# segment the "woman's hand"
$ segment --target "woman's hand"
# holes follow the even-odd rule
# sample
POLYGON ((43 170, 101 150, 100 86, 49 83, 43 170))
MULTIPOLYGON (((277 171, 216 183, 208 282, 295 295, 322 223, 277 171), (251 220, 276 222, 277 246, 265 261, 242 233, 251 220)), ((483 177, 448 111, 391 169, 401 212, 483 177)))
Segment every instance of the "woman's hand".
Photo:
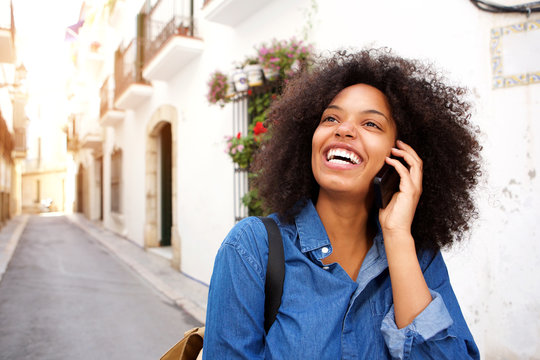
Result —
POLYGON ((379 219, 382 228, 392 287, 396 325, 400 328, 407 326, 428 306, 432 299, 417 258, 414 242, 411 232, 411 227, 418 202, 422 192, 422 180, 423 172, 421 159, 411 147, 401 141, 397 141, 397 148, 392 148, 392 154, 397 157, 402 157, 409 166, 409 170, 397 159, 386 158, 386 162, 394 167, 400 176, 399 191, 394 194, 390 202, 385 209, 381 209, 379 213, 379 219))
POLYGON ((423 165, 422 161, 415 151, 408 145, 398 140, 397 147, 392 149, 392 154, 396 157, 402 157, 409 166, 409 170, 399 160, 386 157, 386 163, 393 166, 400 176, 399 191, 395 193, 386 208, 380 210, 379 215, 379 220, 384 234, 400 235, 405 234, 411 234, 411 227, 417 205, 422 192, 423 165))

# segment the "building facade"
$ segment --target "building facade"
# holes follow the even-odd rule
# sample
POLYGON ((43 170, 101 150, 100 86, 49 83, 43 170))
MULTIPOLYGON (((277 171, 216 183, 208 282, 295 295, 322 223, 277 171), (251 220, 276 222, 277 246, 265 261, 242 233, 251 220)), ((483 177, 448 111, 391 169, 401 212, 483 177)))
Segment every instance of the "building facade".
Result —
POLYGON ((1 1, 0 6, 0 227, 13 216, 21 213, 22 205, 21 179, 22 169, 22 163, 26 155, 26 132, 28 121, 25 112, 25 107, 27 100, 27 96, 24 86, 26 71, 25 67, 18 61, 16 49, 16 31, 11 1, 1 1))
POLYGON ((485 169, 478 197, 481 212, 468 242, 445 253, 454 287, 484 357, 494 359, 540 358, 539 325, 529 319, 539 317, 540 280, 531 280, 539 263, 540 248, 535 240, 540 229, 534 216, 540 212, 540 187, 536 171, 540 162, 539 154, 540 74, 538 45, 540 22, 539 13, 487 13, 468 1, 361 2, 310 0, 212 0, 100 1, 86 2, 83 21, 73 45, 77 69, 73 89, 73 113, 66 128, 68 149, 73 157, 67 172, 73 179, 73 208, 146 249, 160 249, 170 257, 172 266, 200 281, 208 284, 217 248, 244 209, 237 200, 244 190, 238 190, 234 164, 224 150, 227 144, 224 138, 239 131, 233 120, 247 108, 230 103, 222 107, 207 102, 208 78, 217 68, 229 74, 237 63, 254 54, 254 46, 276 39, 304 38, 319 54, 328 55, 332 50, 387 46, 402 56, 423 59, 445 70, 450 81, 470 89, 475 111, 472 121, 480 127, 485 169))

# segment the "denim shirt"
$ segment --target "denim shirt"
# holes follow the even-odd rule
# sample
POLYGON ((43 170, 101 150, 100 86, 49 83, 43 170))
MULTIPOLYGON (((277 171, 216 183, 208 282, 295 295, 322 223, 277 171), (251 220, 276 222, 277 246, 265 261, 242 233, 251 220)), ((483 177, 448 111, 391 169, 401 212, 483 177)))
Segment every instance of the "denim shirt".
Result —
POLYGON ((264 329, 265 276, 268 253, 268 242, 266 230, 259 218, 251 217, 240 221, 230 232, 222 244, 216 257, 209 291, 203 359, 448 359, 479 359, 479 352, 463 317, 450 283, 445 263, 440 253, 423 252, 419 254, 419 261, 433 300, 408 326, 398 330, 394 317, 391 283, 381 230, 377 235, 363 262, 355 282, 338 263, 324 265, 321 261, 332 253, 332 247, 323 225, 313 204, 309 202, 295 218, 295 224, 280 223, 276 215, 270 215, 278 223, 283 239, 285 259, 285 275, 282 302, 275 321, 266 335, 264 329))

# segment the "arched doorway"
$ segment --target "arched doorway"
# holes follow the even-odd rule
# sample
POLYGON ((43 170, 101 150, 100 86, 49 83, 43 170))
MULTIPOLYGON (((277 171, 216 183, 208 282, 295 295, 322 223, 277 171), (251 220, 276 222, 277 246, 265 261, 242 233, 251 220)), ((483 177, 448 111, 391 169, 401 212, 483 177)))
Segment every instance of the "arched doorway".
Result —
POLYGON ((176 227, 176 182, 175 178, 176 168, 176 133, 177 113, 175 108, 169 105, 164 105, 154 113, 147 127, 146 162, 146 209, 145 232, 145 247, 171 246, 172 252, 172 267, 180 268, 180 240, 176 227))
POLYGON ((158 223, 157 225, 160 236, 159 242, 161 246, 171 246, 172 212, 172 136, 170 123, 164 123, 161 127, 158 137, 157 155, 158 161, 158 167, 157 171, 158 181, 158 223))

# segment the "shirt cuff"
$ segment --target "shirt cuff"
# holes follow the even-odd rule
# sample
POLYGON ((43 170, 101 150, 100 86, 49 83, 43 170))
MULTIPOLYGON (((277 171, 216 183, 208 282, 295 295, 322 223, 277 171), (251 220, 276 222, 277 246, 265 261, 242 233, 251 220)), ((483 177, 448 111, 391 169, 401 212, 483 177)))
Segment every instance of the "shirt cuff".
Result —
POLYGON ((432 300, 428 306, 414 319, 412 323, 402 329, 398 329, 395 320, 394 306, 393 304, 381 323, 381 331, 392 358, 404 359, 410 354, 414 338, 416 344, 421 343, 430 339, 440 332, 450 327, 454 323, 440 294, 435 291, 431 290, 432 300))

